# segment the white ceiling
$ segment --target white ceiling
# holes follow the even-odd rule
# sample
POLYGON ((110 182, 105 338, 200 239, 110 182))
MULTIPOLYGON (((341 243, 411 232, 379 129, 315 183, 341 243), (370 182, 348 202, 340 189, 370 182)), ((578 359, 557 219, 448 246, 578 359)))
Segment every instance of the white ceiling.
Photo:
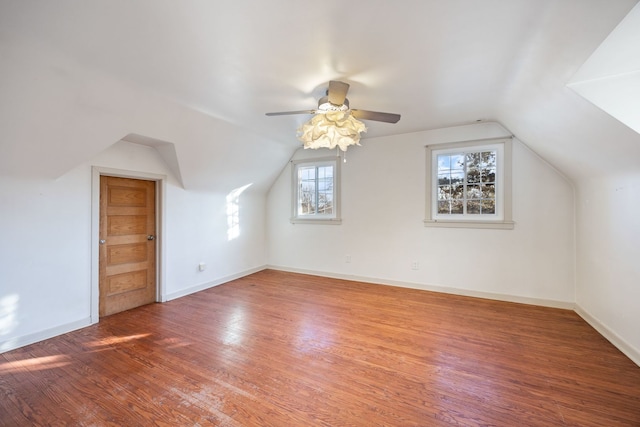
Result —
MULTIPOLYGON (((640 150, 639 135, 596 108, 565 86, 569 80, 638 1, 634 0, 413 0, 391 2, 366 0, 307 2, 288 0, 255 1, 165 0, 84 0, 70 1, 0 0, 0 48, 14 64, 0 64, 0 88, 6 92, 0 106, 7 129, 2 146, 15 156, 12 163, 27 158, 28 141, 18 146, 16 141, 36 138, 40 133, 10 128, 24 125, 24 119, 12 117, 16 103, 33 115, 57 108, 46 103, 47 95, 58 101, 68 90, 53 91, 47 82, 66 79, 75 92, 58 105, 72 105, 68 120, 82 108, 85 92, 91 92, 91 105, 103 114, 87 127, 69 133, 49 122, 46 135, 57 132, 60 140, 70 145, 61 167, 51 173, 60 173, 132 132, 177 144, 177 158, 191 168, 205 168, 198 161, 203 149, 184 134, 170 132, 165 118, 193 114, 193 110, 222 121, 267 142, 263 147, 279 151, 270 158, 276 163, 260 177, 270 180, 298 145, 294 131, 308 116, 265 117, 265 112, 314 108, 330 79, 342 80, 352 85, 348 95, 353 108, 399 113, 403 116, 398 124, 367 122, 369 130, 363 139, 485 121, 499 121, 546 159, 576 180, 586 164, 596 168, 602 139, 616 138, 620 145, 614 154, 640 150), (41 76, 29 66, 46 68, 47 77, 41 76), (33 56, 15 52, 33 51, 33 56)), ((247 155, 251 150, 239 150, 236 155, 247 155)), ((230 156, 236 151, 218 147, 230 156)))
POLYGON ((632 10, 590 57, 573 77, 569 85, 572 89, 639 133, 640 132, 640 8, 637 6, 632 10))

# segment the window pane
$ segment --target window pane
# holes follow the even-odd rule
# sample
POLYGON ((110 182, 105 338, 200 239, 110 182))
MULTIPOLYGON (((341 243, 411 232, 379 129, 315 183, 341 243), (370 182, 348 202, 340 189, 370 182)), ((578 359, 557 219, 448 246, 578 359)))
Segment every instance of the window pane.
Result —
POLYGON ((447 200, 451 198, 451 187, 449 186, 439 186, 438 189, 438 200, 447 200))
POLYGON ((439 201, 438 204, 438 213, 441 214, 449 214, 450 212, 450 202, 448 201, 439 201))
POLYGON ((303 167, 299 168, 299 179, 304 180, 311 180, 315 179, 315 168, 313 167, 303 167))
POLYGON ((480 199, 482 195, 479 185, 469 185, 467 188, 467 198, 470 199, 480 199))
POLYGON ((481 203, 481 214, 495 214, 495 201, 493 200, 483 200, 481 203))
POLYGON ((334 182, 333 180, 334 168, 331 164, 326 166, 302 166, 298 168, 298 182, 299 186, 298 199, 298 215, 332 214, 334 206, 333 194, 334 188, 334 182))
POLYGON ((482 169, 482 178, 481 176, 482 182, 495 182, 496 172, 495 166, 494 168, 488 168, 482 169))
POLYGON ((481 170, 477 168, 471 168, 467 170, 467 182, 470 183, 479 183, 480 181, 481 170))
POLYGON ((451 169, 454 170, 463 170, 465 165, 465 161, 464 160, 465 156, 461 153, 462 154, 453 154, 449 157, 451 157, 451 169))
POLYGON ((438 173, 448 171, 451 169, 451 156, 449 155, 437 155, 438 173))
POLYGON ((298 213, 304 215, 311 214, 315 213, 315 208, 316 204, 315 197, 315 185, 312 183, 301 184, 299 195, 299 206, 298 213))
POLYGON ((333 210, 333 196, 332 192, 328 192, 318 192, 318 209, 317 213, 322 214, 331 214, 333 210))
POLYGON ((451 205, 451 214, 463 214, 463 200, 452 200, 451 205))
MULTIPOLYGON (((501 223, 505 219, 505 228, 509 228, 507 222, 511 223, 510 212, 503 212, 503 208, 509 204, 510 199, 505 202, 501 197, 510 197, 510 187, 504 184, 503 168, 510 169, 511 145, 509 140, 494 142, 486 142, 452 143, 444 145, 441 149, 428 147, 427 151, 430 155, 428 159, 427 170, 431 176, 427 202, 428 216, 426 223, 437 222, 438 218, 453 220, 452 224, 459 221, 477 222, 480 228, 485 228, 485 223, 492 222, 501 223), (503 218, 504 214, 510 218, 503 218)), ((493 223, 486 227, 494 227, 493 223)))
POLYGON ((496 168, 496 151, 482 151, 484 152, 466 153, 465 156, 466 174, 465 179, 467 184, 466 191, 466 214, 470 215, 485 214, 495 214, 495 190, 496 168))
POLYGON ((305 215, 314 214, 316 211, 316 167, 301 167, 298 169, 299 181, 298 214, 301 215, 305 215))
POLYGON ((317 168, 318 172, 318 179, 329 182, 327 181, 332 181, 333 179, 333 167, 331 166, 323 166, 317 168))
POLYGON ((488 185, 483 185, 481 186, 482 194, 482 198, 485 199, 495 199, 495 185, 493 184, 486 184, 488 185))
POLYGON ((317 214, 331 214, 333 206, 333 166, 323 166, 318 168, 318 184, 317 182, 318 189, 317 214))
POLYGON ((467 214, 479 214, 480 212, 480 201, 476 200, 472 201, 468 201, 467 204, 467 214))
POLYGON ((481 161, 481 167, 484 169, 488 169, 492 168, 495 169, 496 165, 496 151, 489 151, 485 152, 482 152, 481 155, 482 160, 481 161))
POLYGON ((451 173, 451 183, 454 184, 462 184, 464 181, 464 171, 462 170, 452 170, 451 173))
POLYGON ((452 190, 451 191, 451 197, 454 199, 458 199, 460 200, 464 198, 464 186, 462 185, 454 185, 456 186, 451 186, 452 190))
POLYGON ((482 167, 481 166, 481 159, 482 161, 481 153, 467 153, 465 156, 467 169, 476 168, 482 167))
POLYGON ((339 173, 339 164, 332 159, 320 159, 319 161, 295 162, 293 181, 294 188, 293 211, 291 220, 295 223, 298 218, 302 222, 309 222, 309 220, 328 221, 336 220, 339 212, 339 202, 335 193, 339 184, 336 180, 339 173))

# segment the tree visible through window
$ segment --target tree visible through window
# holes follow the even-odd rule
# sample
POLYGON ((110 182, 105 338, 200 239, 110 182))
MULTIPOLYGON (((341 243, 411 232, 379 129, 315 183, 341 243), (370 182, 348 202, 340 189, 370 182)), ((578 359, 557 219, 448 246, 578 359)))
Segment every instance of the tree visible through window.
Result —
POLYGON ((437 213, 453 215, 494 215, 496 211, 496 160, 497 154, 495 150, 486 151, 446 154, 437 155, 438 192, 437 213))
POLYGON ((512 141, 509 137, 486 140, 439 144, 427 147, 426 178, 426 193, 425 225, 433 227, 498 228, 513 229, 511 198, 511 165, 512 141))
POLYGON ((298 196, 298 215, 332 214, 333 210, 333 165, 315 166, 298 167, 299 198, 298 196))
POLYGON ((304 223, 328 221, 332 223, 340 223, 339 212, 339 162, 334 158, 323 158, 312 160, 298 160, 293 162, 292 177, 292 222, 299 222, 304 223))

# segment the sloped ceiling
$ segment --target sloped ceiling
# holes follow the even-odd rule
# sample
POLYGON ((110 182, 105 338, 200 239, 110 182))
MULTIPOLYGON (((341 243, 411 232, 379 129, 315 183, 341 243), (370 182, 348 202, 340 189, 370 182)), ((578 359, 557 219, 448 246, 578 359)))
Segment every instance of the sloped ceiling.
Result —
POLYGON ((2 0, 0 7, 0 145, 0 173, 57 177, 129 134, 176 145, 174 154, 186 188, 213 188, 223 181, 234 188, 251 182, 266 189, 299 144, 294 131, 308 116, 265 117, 264 112, 314 108, 329 80, 336 79, 351 83, 349 97, 352 107, 403 114, 399 124, 370 123, 365 139, 484 121, 498 121, 576 182, 586 173, 606 172, 611 168, 635 168, 640 149, 640 136, 569 89, 568 81, 638 1, 632 0, 454 0, 296 2, 288 0, 257 1, 241 0, 228 1, 110 0, 68 1, 2 0))

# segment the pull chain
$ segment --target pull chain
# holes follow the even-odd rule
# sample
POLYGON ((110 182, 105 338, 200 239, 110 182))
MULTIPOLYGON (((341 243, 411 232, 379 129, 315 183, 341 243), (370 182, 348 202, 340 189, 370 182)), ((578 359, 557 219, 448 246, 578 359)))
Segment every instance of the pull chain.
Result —
MULTIPOLYGON (((336 147, 336 156, 339 157, 340 157, 340 151, 339 147, 336 147)), ((347 162, 346 157, 346 151, 344 151, 343 158, 343 162, 345 163, 347 162)))

